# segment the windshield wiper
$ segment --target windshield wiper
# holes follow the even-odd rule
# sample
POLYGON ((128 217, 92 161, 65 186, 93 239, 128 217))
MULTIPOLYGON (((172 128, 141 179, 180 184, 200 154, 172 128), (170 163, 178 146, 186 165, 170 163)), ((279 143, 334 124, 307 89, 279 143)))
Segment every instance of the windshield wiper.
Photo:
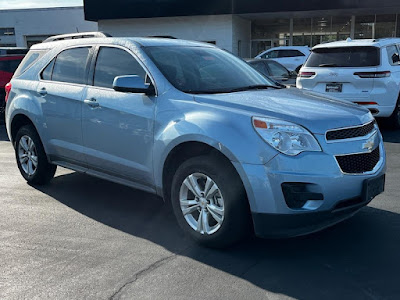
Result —
POLYGON ((321 64, 317 67, 337 67, 337 64, 321 64))
POLYGON ((226 92, 237 92, 250 90, 265 89, 272 88, 277 89, 281 89, 282 87, 271 85, 251 85, 249 86, 241 87, 233 89, 232 89, 226 92))

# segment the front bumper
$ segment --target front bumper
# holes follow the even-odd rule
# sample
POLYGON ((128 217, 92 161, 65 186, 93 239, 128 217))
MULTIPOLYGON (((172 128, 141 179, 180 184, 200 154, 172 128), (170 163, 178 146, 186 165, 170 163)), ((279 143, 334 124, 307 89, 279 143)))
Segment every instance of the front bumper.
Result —
MULTIPOLYGON (((355 149, 351 149, 352 143, 341 143, 325 146, 322 152, 304 152, 295 157, 291 157, 279 154, 265 165, 259 165, 241 164, 242 173, 241 175, 246 189, 252 215, 256 235, 262 237, 286 237, 302 235, 317 231, 335 224, 353 215, 360 209, 371 201, 364 196, 364 187, 367 180, 384 176, 386 168, 386 157, 381 136, 378 146, 381 150, 381 158, 374 171, 363 174, 345 174, 340 169, 334 155, 326 152, 342 152, 345 145, 346 150, 354 153, 355 149), (311 205, 298 208, 289 208, 282 187, 286 183, 305 183, 310 186, 309 194, 316 195, 323 195, 323 201, 311 201, 311 205)), ((360 147, 360 142, 355 142, 360 147)))
MULTIPOLYGON (((252 215, 255 233, 258 237, 269 238, 282 238, 293 237, 312 233, 326 228, 336 224, 352 216, 369 203, 372 199, 365 196, 365 188, 359 197, 343 200, 338 202, 333 209, 326 211, 311 211, 300 214, 279 214, 257 213, 252 213, 252 215)), ((385 175, 381 175, 376 178, 384 178, 385 175)))

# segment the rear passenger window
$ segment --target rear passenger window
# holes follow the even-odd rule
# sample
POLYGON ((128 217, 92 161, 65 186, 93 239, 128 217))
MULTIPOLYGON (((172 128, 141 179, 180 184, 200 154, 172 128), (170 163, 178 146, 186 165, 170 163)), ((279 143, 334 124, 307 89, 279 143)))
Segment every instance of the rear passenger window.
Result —
POLYGON ((130 54, 124 50, 118 48, 106 47, 101 47, 98 55, 95 68, 94 79, 94 85, 101 87, 112 88, 113 81, 116 76, 129 75, 137 75, 144 79, 145 79, 146 72, 134 57, 130 54))
POLYGON ((66 82, 80 84, 86 84, 86 80, 85 80, 87 61, 89 53, 89 47, 84 47, 82 48, 75 48, 66 50, 60 53, 56 58, 51 79, 54 81, 66 82))

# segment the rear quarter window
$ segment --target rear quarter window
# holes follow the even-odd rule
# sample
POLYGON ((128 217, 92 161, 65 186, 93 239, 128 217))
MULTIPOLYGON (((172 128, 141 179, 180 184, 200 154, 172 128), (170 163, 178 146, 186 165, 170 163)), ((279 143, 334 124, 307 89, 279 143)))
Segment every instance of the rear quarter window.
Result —
POLYGON ((14 74, 14 77, 17 77, 21 75, 26 71, 37 61, 48 51, 46 50, 32 50, 34 51, 29 51, 28 54, 27 54, 19 65, 14 74))
POLYGON ((367 67, 378 66, 380 63, 380 53, 379 48, 370 46, 364 46, 360 47, 352 47, 330 48, 318 48, 313 50, 310 56, 305 65, 307 67, 367 67))

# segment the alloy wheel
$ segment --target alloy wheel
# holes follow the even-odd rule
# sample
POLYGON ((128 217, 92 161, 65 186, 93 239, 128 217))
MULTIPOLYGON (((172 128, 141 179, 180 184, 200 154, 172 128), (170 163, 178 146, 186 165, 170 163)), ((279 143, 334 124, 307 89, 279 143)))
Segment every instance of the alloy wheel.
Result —
POLYGON ((36 147, 33 141, 29 136, 25 135, 21 137, 21 138, 18 145, 18 155, 19 161, 24 172, 29 176, 33 176, 36 172, 38 165, 38 159, 36 147))
POLYGON ((202 234, 206 234, 211 235, 219 230, 224 220, 224 200, 220 190, 216 183, 207 175, 200 173, 194 173, 186 177, 181 186, 179 194, 180 198, 180 207, 186 222, 190 225, 192 229, 202 234))

